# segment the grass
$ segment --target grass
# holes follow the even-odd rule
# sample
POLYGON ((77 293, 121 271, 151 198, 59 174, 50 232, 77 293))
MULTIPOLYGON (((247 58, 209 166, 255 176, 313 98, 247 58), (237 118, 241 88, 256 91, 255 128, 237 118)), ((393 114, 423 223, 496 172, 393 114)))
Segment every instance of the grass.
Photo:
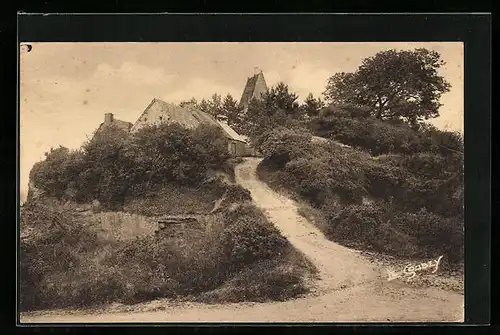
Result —
POLYGON ((286 300, 308 292, 307 278, 315 273, 315 268, 303 255, 295 250, 290 244, 252 203, 245 199, 245 192, 233 187, 231 195, 240 193, 236 203, 226 203, 217 213, 202 216, 202 229, 199 234, 185 234, 180 238, 172 238, 159 234, 143 234, 134 238, 122 239, 112 234, 104 235, 98 232, 99 225, 90 224, 93 218, 103 213, 83 215, 69 209, 62 211, 61 207, 31 203, 24 207, 21 216, 21 228, 30 230, 29 236, 21 241, 21 311, 47 309, 97 307, 113 302, 132 304, 159 298, 186 299, 208 302, 228 302, 286 300))
POLYGON ((460 264, 463 260, 463 209, 460 198, 463 182, 460 178, 459 162, 451 162, 449 167, 443 168, 443 157, 434 153, 418 153, 409 156, 389 155, 374 160, 368 153, 359 150, 309 141, 307 134, 295 133, 288 129, 276 129, 262 136, 259 143, 265 155, 257 170, 258 177, 278 192, 284 192, 302 204, 301 214, 315 223, 329 239, 347 246, 405 257, 430 257, 444 255, 449 263, 460 264))

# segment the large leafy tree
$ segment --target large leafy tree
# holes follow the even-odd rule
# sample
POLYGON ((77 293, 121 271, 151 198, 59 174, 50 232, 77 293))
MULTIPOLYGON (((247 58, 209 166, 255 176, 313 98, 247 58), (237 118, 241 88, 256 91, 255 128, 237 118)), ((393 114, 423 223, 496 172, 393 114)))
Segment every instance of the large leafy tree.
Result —
POLYGON ((324 95, 329 103, 342 104, 348 103, 360 106, 367 106, 371 108, 374 116, 379 119, 389 119, 400 118, 411 124, 415 124, 422 120, 439 116, 440 98, 442 94, 449 91, 450 85, 443 77, 438 74, 438 70, 445 64, 438 52, 422 48, 411 51, 404 51, 390 50, 379 52, 375 56, 364 59, 360 67, 353 73, 338 73, 329 78, 324 95))

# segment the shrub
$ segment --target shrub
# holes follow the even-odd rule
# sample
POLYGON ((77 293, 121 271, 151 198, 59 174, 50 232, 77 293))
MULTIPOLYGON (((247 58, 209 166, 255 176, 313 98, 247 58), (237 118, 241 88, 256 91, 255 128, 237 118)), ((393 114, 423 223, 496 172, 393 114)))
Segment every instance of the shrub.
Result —
POLYGON ((72 213, 67 213, 47 206, 34 203, 29 203, 23 206, 20 218, 20 225, 23 231, 30 229, 29 237, 21 239, 20 248, 20 283, 21 289, 20 304, 23 309, 28 309, 38 306, 45 306, 52 301, 59 301, 57 295, 57 282, 53 283, 52 289, 46 287, 50 282, 43 279, 55 275, 66 274, 70 277, 73 270, 81 264, 81 254, 94 250, 97 246, 97 237, 95 233, 85 228, 80 220, 72 213))
POLYGON ((270 259, 260 260, 236 273, 235 276, 230 279, 219 288, 201 295, 199 299, 200 301, 212 303, 232 303, 244 301, 254 301, 258 302, 273 301, 283 301, 300 295, 308 292, 308 288, 304 284, 304 276, 309 276, 318 272, 306 257, 294 249, 288 248, 284 254, 278 255, 270 259))
POLYGON ((259 259, 266 259, 271 258, 276 254, 284 251, 284 249, 288 242, 273 225, 269 223, 263 214, 253 205, 249 204, 237 205, 226 210, 224 214, 224 220, 227 224, 220 237, 226 259, 230 260, 230 267, 237 269, 244 265, 250 264, 259 259))
POLYGON ((105 128, 84 145, 81 151, 71 152, 65 148, 51 150, 44 161, 35 164, 30 177, 39 188, 60 199, 66 194, 71 194, 71 200, 84 201, 99 200, 105 208, 116 210, 121 208, 127 195, 141 196, 140 192, 156 185, 162 185, 166 183, 176 183, 180 185, 195 186, 202 182, 211 170, 223 171, 225 162, 228 158, 227 141, 218 128, 201 126, 193 130, 186 129, 176 124, 161 124, 163 125, 145 127, 133 135, 116 128, 105 128))
POLYGON ((463 154, 463 140, 462 135, 456 132, 442 131, 428 124, 421 124, 420 129, 416 129, 397 119, 382 120, 366 115, 370 113, 367 108, 345 105, 327 107, 320 115, 309 122, 308 126, 315 135, 333 138, 345 144, 365 150, 374 155, 394 153, 403 154, 412 154, 422 152, 428 152, 448 156, 458 153, 463 154))
POLYGON ((84 166, 83 155, 81 151, 71 151, 64 147, 60 146, 58 149, 51 148, 51 150, 45 154, 45 160, 42 162, 35 163, 30 173, 30 179, 40 188, 46 191, 48 196, 53 196, 59 198, 63 197, 70 183, 75 182, 80 171, 84 166))
MULTIPOLYGON (((207 216, 204 220, 207 224, 202 234, 186 233, 182 240, 159 234, 111 243, 100 240, 86 224, 70 231, 80 232, 77 239, 68 239, 69 229, 62 233, 45 223, 49 222, 45 217, 36 222, 36 215, 29 226, 40 227, 39 231, 21 244, 21 310, 29 309, 93 306, 113 301, 131 303, 163 297, 176 297, 196 295, 216 289, 235 279, 241 286, 229 293, 229 300, 241 301, 250 300, 284 299, 305 292, 305 286, 301 278, 315 269, 297 256, 290 258, 291 246, 255 206, 248 202, 243 205, 234 205, 218 214, 207 216), (260 285, 242 275, 247 269, 257 278, 267 277, 260 285), (266 274, 269 268, 264 264, 279 264, 283 267, 266 274)), ((26 222, 36 214, 35 205, 30 203, 21 216, 26 222)), ((245 192, 236 186, 232 191, 245 197, 245 192)), ((79 222, 68 222, 68 226, 78 226, 79 222)))
POLYGON ((264 133, 256 140, 256 149, 263 154, 267 164, 278 168, 283 167, 286 163, 292 159, 303 156, 309 152, 312 147, 310 143, 311 141, 311 135, 303 132, 295 132, 295 131, 280 127, 264 133))
POLYGON ((414 213, 400 213, 394 217, 394 225, 399 229, 408 233, 416 237, 423 251, 423 256, 433 257, 437 254, 445 254, 450 262, 458 262, 463 261, 463 246, 464 244, 463 217, 445 218, 423 209, 419 211, 414 213))
POLYGON ((463 221, 463 156, 458 153, 445 155, 441 153, 429 152, 419 152, 409 155, 386 154, 375 158, 356 149, 337 146, 331 144, 307 142, 292 131, 274 130, 272 134, 266 133, 262 135, 260 144, 265 155, 258 168, 258 175, 275 188, 282 188, 305 200, 323 213, 328 219, 326 234, 338 241, 358 244, 387 253, 410 256, 441 252, 454 262, 460 260, 460 226, 463 221), (415 221, 414 213, 420 213, 426 223, 424 228, 402 229, 395 216, 396 215, 415 221), (373 205, 361 205, 364 197, 371 198, 373 205), (442 242, 432 239, 430 235, 438 236, 442 242), (339 210, 339 205, 344 205, 344 210, 339 210), (335 201, 336 196, 340 198, 340 203, 335 201), (287 157, 278 161, 276 157, 287 157), (429 235, 425 235, 422 231, 427 231, 429 235))
POLYGON ((252 199, 250 192, 246 189, 236 184, 228 184, 223 187, 226 189, 225 194, 226 198, 231 199, 232 202, 240 202, 251 201, 252 199))
POLYGON ((440 254, 445 255, 450 262, 458 262, 463 261, 463 220, 456 218, 445 218, 422 209, 416 212, 401 212, 395 205, 382 202, 378 202, 368 205, 350 205, 339 212, 330 214, 328 234, 335 240, 363 246, 377 251, 402 256, 434 257, 440 254))

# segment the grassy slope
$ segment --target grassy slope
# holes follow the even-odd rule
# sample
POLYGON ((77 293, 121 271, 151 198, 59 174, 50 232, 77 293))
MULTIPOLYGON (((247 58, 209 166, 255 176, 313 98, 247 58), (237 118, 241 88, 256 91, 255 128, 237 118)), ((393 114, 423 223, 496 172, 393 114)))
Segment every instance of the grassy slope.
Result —
POLYGON ((417 200, 425 199, 419 195, 422 186, 407 185, 407 178, 416 178, 413 174, 403 168, 380 159, 375 159, 367 153, 354 149, 309 142, 306 135, 294 134, 289 130, 277 130, 266 136, 261 144, 267 155, 258 168, 258 176, 276 190, 286 192, 294 198, 305 204, 309 212, 315 214, 317 226, 331 239, 348 246, 406 257, 433 257, 433 255, 445 253, 452 262, 460 262, 460 232, 459 219, 453 218, 447 219, 428 212, 421 213, 417 208, 410 214, 406 206, 414 205, 407 201, 406 194, 417 200), (404 192, 392 205, 388 203, 387 195, 395 195, 395 192, 404 192), (440 243, 434 235, 440 234, 442 241, 449 239, 451 243, 440 243), (286 157, 286 166, 281 162, 286 157))
MULTIPOLYGON (((226 201, 217 213, 202 216, 203 227, 201 231, 185 234, 183 239, 174 239, 152 234, 151 225, 154 221, 154 215, 149 217, 124 213, 79 213, 73 205, 64 207, 53 202, 41 207, 33 203, 24 207, 21 219, 22 231, 30 230, 31 239, 22 243, 22 310, 91 306, 114 302, 133 303, 164 297, 175 299, 190 299, 208 302, 225 302, 282 300, 295 297, 308 291, 305 279, 315 271, 314 267, 284 239, 255 207, 250 203, 244 192, 233 187, 229 195, 237 204, 226 201), (126 238, 115 231, 118 224, 122 232, 129 230, 124 225, 131 224, 131 220, 142 221, 132 228, 137 234, 136 238, 126 238), (102 223, 107 216, 113 234, 102 234, 102 223), (50 224, 55 219, 61 224, 55 227, 50 224), (241 211, 240 215, 236 215, 231 211, 241 211), (40 242, 47 245, 40 248, 40 242)), ((191 196, 191 204, 204 205, 203 209, 211 209, 213 204, 208 205, 205 198, 191 196)), ((168 198, 160 198, 166 193, 159 193, 157 198, 151 197, 150 202, 173 204, 168 198)))

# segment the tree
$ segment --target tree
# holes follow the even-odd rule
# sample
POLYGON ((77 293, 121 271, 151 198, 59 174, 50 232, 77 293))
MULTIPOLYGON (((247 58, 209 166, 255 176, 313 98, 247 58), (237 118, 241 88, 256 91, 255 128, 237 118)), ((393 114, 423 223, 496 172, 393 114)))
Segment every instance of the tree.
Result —
POLYGON ((227 116, 228 118, 228 123, 232 126, 237 130, 240 128, 241 124, 241 116, 242 108, 240 108, 237 101, 233 98, 231 94, 227 94, 223 101, 222 108, 222 114, 227 116))
POLYGON ((210 106, 209 102, 206 99, 202 99, 202 100, 197 106, 201 111, 206 113, 210 114, 210 106))
POLYGON ((220 95, 216 93, 214 94, 213 94, 211 98, 208 102, 209 109, 209 113, 214 116, 216 116, 223 113, 222 99, 220 95))
POLYGON ((298 97, 297 93, 290 92, 288 85, 284 84, 283 82, 279 82, 276 86, 270 87, 272 88, 262 95, 262 100, 266 109, 270 111, 275 112, 281 109, 285 114, 290 115, 296 114, 299 110, 299 105, 297 101, 298 97))
POLYGON ((307 117, 311 117, 318 116, 321 109, 324 108, 324 102, 320 99, 322 98, 314 98, 313 94, 309 92, 309 94, 304 101, 304 105, 300 106, 303 110, 305 115, 307 115, 307 117))
POLYGON ((254 137, 258 136, 267 129, 279 126, 293 126, 294 122, 300 119, 300 115, 301 109, 297 101, 298 97, 296 93, 290 92, 289 87, 285 84, 281 82, 262 95, 261 100, 255 99, 251 101, 247 111, 242 118, 242 125, 244 125, 244 134, 254 137))
POLYGON ((338 73, 329 78, 324 94, 328 102, 344 104, 348 103, 360 106, 369 106, 372 110, 372 115, 379 119, 389 119, 400 118, 412 125, 416 125, 419 121, 439 116, 440 98, 442 94, 449 91, 450 85, 442 76, 438 75, 438 71, 445 63, 438 52, 421 48, 411 51, 401 51, 391 50, 379 52, 375 56, 364 59, 361 66, 354 73, 338 73))

